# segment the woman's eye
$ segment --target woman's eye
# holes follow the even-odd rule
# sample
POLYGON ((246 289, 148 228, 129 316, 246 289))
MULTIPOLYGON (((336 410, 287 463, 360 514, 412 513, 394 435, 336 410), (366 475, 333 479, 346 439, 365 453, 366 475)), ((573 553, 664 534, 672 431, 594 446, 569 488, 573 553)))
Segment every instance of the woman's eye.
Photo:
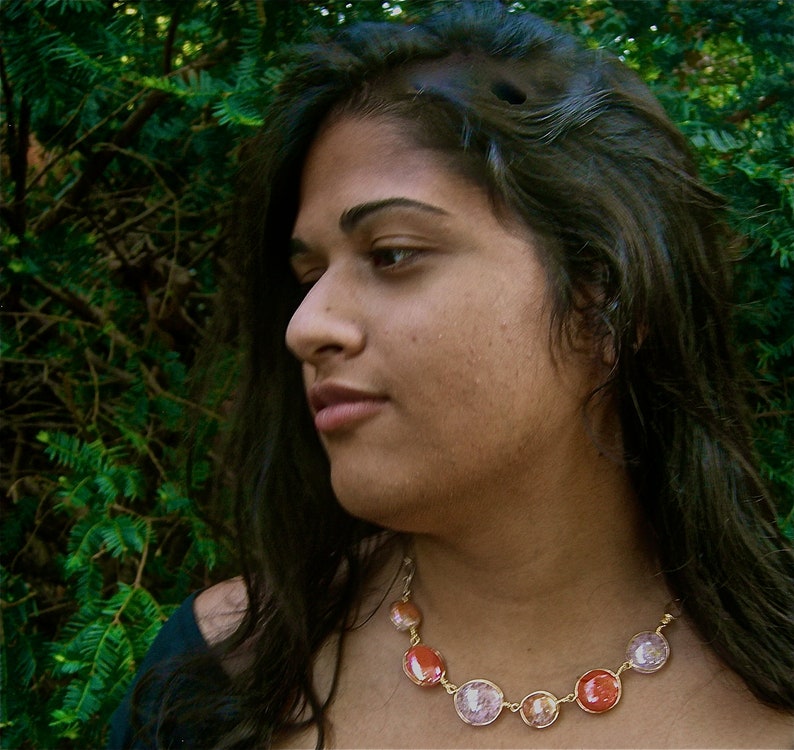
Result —
POLYGON ((382 270, 392 268, 415 260, 419 255, 419 251, 412 248, 378 248, 370 251, 369 256, 374 267, 382 270))
POLYGON ((299 289, 302 296, 306 295, 323 274, 323 270, 318 269, 310 272, 303 273, 297 276, 296 280, 298 284, 299 289))

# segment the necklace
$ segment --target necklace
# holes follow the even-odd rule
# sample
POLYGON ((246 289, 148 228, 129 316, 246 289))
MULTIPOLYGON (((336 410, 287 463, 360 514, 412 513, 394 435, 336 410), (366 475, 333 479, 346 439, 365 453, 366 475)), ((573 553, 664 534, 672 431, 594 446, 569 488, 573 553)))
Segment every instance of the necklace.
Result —
POLYGON ((404 581, 402 597, 390 605, 390 619, 397 630, 409 632, 410 646, 403 656, 403 671, 412 682, 422 687, 430 687, 440 684, 453 699, 457 714, 465 722, 473 726, 485 726, 495 721, 504 708, 519 715, 530 728, 541 729, 551 726, 558 718, 561 705, 574 702, 584 711, 595 714, 603 713, 615 707, 619 701, 622 693, 621 675, 629 669, 641 674, 651 674, 662 668, 668 659, 670 652, 669 642, 660 632, 676 618, 668 612, 664 614, 655 630, 644 631, 631 636, 626 649, 626 659, 616 671, 603 668, 591 669, 579 677, 572 692, 560 698, 545 690, 532 691, 519 702, 506 701, 502 690, 488 679, 473 679, 459 686, 447 680, 445 662, 440 653, 422 642, 418 628, 422 621, 422 614, 411 598, 411 585, 415 569, 413 561, 405 557, 404 564, 407 571, 404 581))

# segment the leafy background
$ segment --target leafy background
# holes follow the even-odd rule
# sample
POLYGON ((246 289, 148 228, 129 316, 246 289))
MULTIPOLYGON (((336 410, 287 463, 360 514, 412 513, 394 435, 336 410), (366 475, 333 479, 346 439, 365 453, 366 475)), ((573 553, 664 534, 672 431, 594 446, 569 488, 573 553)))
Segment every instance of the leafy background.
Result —
MULTIPOLYGON (((227 238, 232 179, 240 143, 254 131, 280 77, 287 45, 306 37, 310 30, 362 19, 413 19, 450 2, 261 0, 4 0, 0 6, 0 68, 3 102, 0 284, 2 289, 1 583, 2 698, 0 718, 3 748, 101 747, 106 723, 161 624, 188 592, 227 575, 233 558, 220 523, 201 509, 214 460, 215 437, 234 375, 234 347, 224 353, 226 365, 200 404, 194 400, 188 374, 205 335, 227 238)), ((759 381, 752 395, 764 472, 778 491, 780 525, 794 539, 794 289, 790 264, 794 255, 794 93, 792 89, 794 20, 789 0, 528 0, 509 4, 560 22, 593 46, 610 48, 641 73, 695 146, 707 181, 733 201, 736 225, 748 239, 737 272, 742 310, 739 325, 748 361, 759 381)))

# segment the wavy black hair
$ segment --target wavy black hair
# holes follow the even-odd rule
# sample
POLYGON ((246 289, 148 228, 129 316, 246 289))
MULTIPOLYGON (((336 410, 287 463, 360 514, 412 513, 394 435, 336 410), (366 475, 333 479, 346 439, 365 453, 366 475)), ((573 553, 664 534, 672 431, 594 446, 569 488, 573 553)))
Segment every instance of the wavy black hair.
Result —
MULTIPOLYGON (((312 662, 321 644, 334 636, 342 644, 368 574, 390 533, 352 517, 335 502, 326 459, 306 408, 299 367, 284 345, 285 328, 300 299, 288 262, 289 241, 296 214, 302 163, 319 127, 332 116, 379 117, 399 123, 408 138, 443 155, 450 167, 488 190, 494 203, 543 237, 542 254, 554 300, 553 335, 562 334, 576 312, 610 347, 616 364, 605 387, 616 395, 622 426, 622 456, 648 520, 667 582, 704 638, 762 702, 794 710, 794 555, 776 527, 773 507, 758 476, 731 329, 731 234, 725 229, 723 201, 700 183, 686 142, 641 80, 607 52, 583 48, 574 38, 533 15, 509 12, 500 3, 466 3, 416 24, 363 23, 304 47, 281 84, 263 132, 249 149, 237 220, 237 238, 227 290, 239 315, 245 364, 226 467, 233 478, 240 554, 250 603, 241 627, 224 646, 231 653, 244 646, 255 657, 224 686, 196 686, 207 744, 219 747, 267 747, 276 735, 308 723, 317 727, 317 747, 323 746, 328 696, 316 693, 312 662)), ((176 697, 162 702, 161 728, 189 709, 176 697)))

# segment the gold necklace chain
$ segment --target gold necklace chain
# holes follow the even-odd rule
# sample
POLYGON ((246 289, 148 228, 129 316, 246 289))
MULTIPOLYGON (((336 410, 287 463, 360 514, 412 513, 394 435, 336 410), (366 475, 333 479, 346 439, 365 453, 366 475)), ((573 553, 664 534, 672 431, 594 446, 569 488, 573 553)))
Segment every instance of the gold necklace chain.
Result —
POLYGON ((403 671, 410 680, 421 687, 442 686, 453 699, 457 714, 465 722, 473 726, 483 726, 494 722, 505 708, 520 715, 525 724, 536 729, 548 728, 558 719, 561 705, 575 702, 583 711, 599 715, 615 707, 622 694, 621 675, 629 669, 641 674, 653 674, 663 667, 670 655, 669 643, 661 631, 677 618, 665 612, 655 630, 643 631, 632 636, 626 647, 626 660, 614 671, 603 668, 591 669, 579 677, 572 692, 561 698, 546 690, 533 691, 518 702, 505 701, 503 690, 490 680, 478 678, 458 686, 448 679, 444 659, 438 651, 423 643, 418 628, 422 621, 422 614, 411 599, 411 585, 415 569, 412 558, 405 558, 404 562, 407 572, 404 581, 402 597, 390 605, 390 620, 399 631, 407 631, 410 637, 410 646, 403 656, 403 671))

